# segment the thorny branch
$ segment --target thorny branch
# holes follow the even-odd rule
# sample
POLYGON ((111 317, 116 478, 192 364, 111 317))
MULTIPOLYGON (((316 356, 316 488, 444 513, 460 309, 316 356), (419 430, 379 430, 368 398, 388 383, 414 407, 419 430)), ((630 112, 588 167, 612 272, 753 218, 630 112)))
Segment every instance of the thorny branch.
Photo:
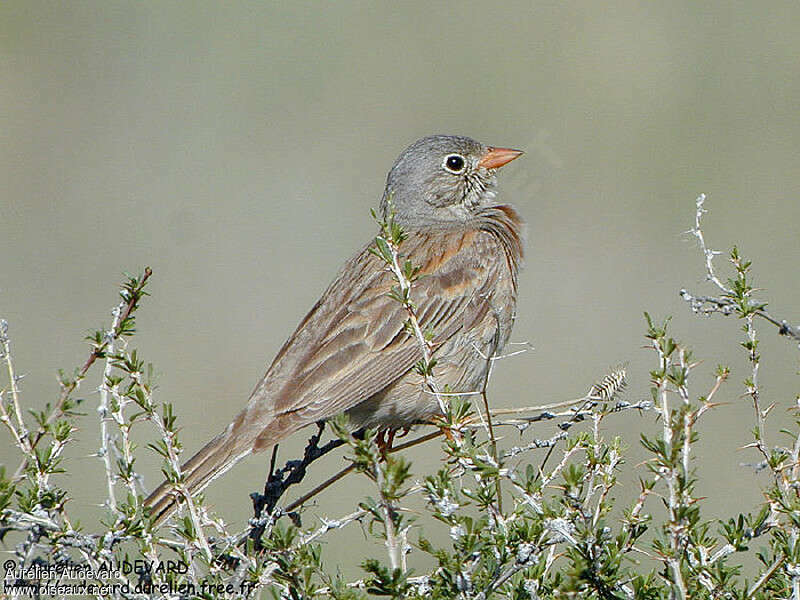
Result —
MULTIPOLYGON (((306 445, 302 459, 287 461, 284 467, 274 470, 278 446, 274 446, 269 475, 262 494, 255 493, 251 494, 254 510, 254 517, 251 521, 252 527, 250 537, 255 540, 259 540, 263 534, 268 521, 275 518, 272 513, 279 500, 289 487, 302 481, 307 472, 307 468, 315 461, 345 443, 340 439, 334 439, 321 446, 319 444, 324 428, 324 423, 318 423, 318 431, 310 437, 306 445)), ((292 516, 291 509, 285 512, 292 516)))
MULTIPOLYGON (((146 267, 142 276, 138 281, 138 285, 132 289, 123 290, 123 298, 126 302, 120 317, 117 321, 117 326, 108 332, 104 340, 94 343, 88 357, 73 379, 63 383, 60 395, 44 424, 37 430, 30 442, 30 448, 32 452, 47 432, 47 427, 53 424, 61 415, 64 404, 86 376, 87 372, 99 358, 104 358, 109 349, 109 345, 122 334, 131 331, 125 329, 130 327, 129 317, 137 307, 139 302, 146 293, 144 289, 152 273, 151 267, 146 267)), ((18 467, 15 473, 14 479, 18 479, 22 474, 27 464, 29 459, 25 458, 18 467)))
POLYGON ((109 422, 111 418, 111 406, 110 397, 112 393, 108 383, 113 366, 111 355, 114 351, 115 338, 112 333, 118 329, 121 316, 125 306, 124 301, 113 310, 113 321, 110 329, 106 334, 107 345, 103 375, 103 380, 100 386, 100 404, 98 408, 100 424, 101 447, 98 453, 103 462, 106 476, 107 492, 107 500, 111 511, 117 513, 118 509, 115 490, 114 457, 112 453, 113 442, 109 429, 109 422))
MULTIPOLYGON (((493 425, 513 427, 523 433, 534 422, 566 419, 558 425, 559 433, 546 440, 535 439, 525 446, 514 446, 500 454, 500 458, 510 458, 535 449, 552 448, 567 437, 567 431, 574 425, 591 416, 598 403, 611 400, 625 387, 625 369, 617 368, 592 387, 587 395, 572 400, 544 405, 509 409, 494 409, 489 412, 493 418, 513 415, 513 418, 497 419, 493 425), (553 412, 554 408, 571 406, 575 408, 553 412)), ((263 495, 252 494, 253 501, 263 502, 269 497, 272 504, 266 503, 254 522, 258 526, 271 513, 280 498, 289 486, 301 481, 311 463, 341 444, 340 440, 332 440, 322 447, 318 447, 320 431, 309 438, 303 459, 287 461, 286 465, 275 473, 275 482, 267 485, 271 492, 263 495)), ((355 470, 355 464, 349 464, 282 509, 282 513, 292 516, 293 512, 336 482, 355 470)), ((618 400, 605 409, 605 415, 630 410, 648 411, 654 407, 651 400, 632 402, 618 400)), ((438 429, 387 449, 387 453, 396 453, 425 443, 442 436, 444 431, 438 429)), ((463 424, 470 429, 485 429, 481 416, 471 416, 463 424)))
POLYGON ((431 337, 426 335, 423 331, 416 314, 416 308, 411 297, 412 286, 417 276, 418 267, 407 260, 401 267, 400 260, 400 246, 405 239, 406 235, 394 220, 391 210, 385 220, 378 220, 377 215, 373 213, 381 228, 381 234, 375 238, 375 246, 372 250, 373 254, 382 259, 392 273, 398 284, 398 288, 394 289, 390 295, 404 306, 407 314, 407 327, 415 338, 422 354, 422 360, 417 364, 417 369, 424 379, 426 386, 435 397, 443 415, 447 414, 447 404, 442 392, 433 376, 433 345, 431 337))
MULTIPOLYGON (((723 252, 713 250, 707 247, 704 234, 701 227, 702 215, 708 211, 703 207, 707 195, 701 194, 696 201, 695 225, 689 232, 697 239, 705 261, 706 273, 706 279, 714 284, 723 293, 721 297, 702 295, 695 295, 684 289, 680 289, 680 295, 690 306, 693 312, 697 314, 709 315, 715 313, 726 315, 736 314, 737 304, 734 291, 722 282, 715 272, 712 259, 723 252)), ((754 309, 753 314, 777 327, 779 335, 794 339, 800 348, 800 326, 793 326, 785 320, 776 318, 764 309, 765 304, 751 299, 749 302, 754 309)))

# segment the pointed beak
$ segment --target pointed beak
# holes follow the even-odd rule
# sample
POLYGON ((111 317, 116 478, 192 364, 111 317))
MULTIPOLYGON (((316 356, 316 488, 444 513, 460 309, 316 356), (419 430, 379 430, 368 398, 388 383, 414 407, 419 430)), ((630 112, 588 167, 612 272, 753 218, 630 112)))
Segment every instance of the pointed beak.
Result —
POLYGON ((523 151, 509 148, 503 148, 489 147, 486 152, 481 158, 478 164, 480 166, 489 169, 494 169, 499 168, 523 154, 523 151))

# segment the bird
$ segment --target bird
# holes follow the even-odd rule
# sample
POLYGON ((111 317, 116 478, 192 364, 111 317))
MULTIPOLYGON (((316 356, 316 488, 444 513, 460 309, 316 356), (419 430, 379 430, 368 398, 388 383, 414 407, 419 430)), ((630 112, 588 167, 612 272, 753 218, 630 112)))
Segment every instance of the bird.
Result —
MULTIPOLYGON (((463 135, 434 135, 418 139, 400 154, 387 176, 378 216, 393 220, 406 235, 397 251, 418 270, 409 294, 421 329, 431 334, 430 351, 435 362, 432 375, 438 387, 460 395, 481 390, 488 375, 491 357, 499 353, 508 341, 516 315, 518 276, 524 260, 525 222, 514 207, 497 199, 497 170, 524 153, 517 149, 489 146, 463 135)), ((230 424, 180 467, 184 493, 196 494, 246 456, 267 450, 299 429, 345 413, 352 427, 395 430, 433 421, 443 413, 440 405, 416 365, 424 356, 423 346, 406 327, 407 308, 390 294, 398 280, 373 249, 375 237, 347 261, 277 354, 243 408, 230 424)), ((144 500, 154 525, 164 523, 177 509, 179 499, 173 484, 165 481, 144 500)))

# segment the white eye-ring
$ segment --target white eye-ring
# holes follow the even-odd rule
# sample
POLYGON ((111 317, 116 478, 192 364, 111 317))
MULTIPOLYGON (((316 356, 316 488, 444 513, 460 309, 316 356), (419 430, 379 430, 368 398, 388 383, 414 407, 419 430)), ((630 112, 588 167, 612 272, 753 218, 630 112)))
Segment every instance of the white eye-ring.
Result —
POLYGON ((464 169, 466 164, 466 161, 464 157, 458 154, 451 154, 446 156, 442 164, 442 167, 449 172, 455 174, 461 173, 464 169))

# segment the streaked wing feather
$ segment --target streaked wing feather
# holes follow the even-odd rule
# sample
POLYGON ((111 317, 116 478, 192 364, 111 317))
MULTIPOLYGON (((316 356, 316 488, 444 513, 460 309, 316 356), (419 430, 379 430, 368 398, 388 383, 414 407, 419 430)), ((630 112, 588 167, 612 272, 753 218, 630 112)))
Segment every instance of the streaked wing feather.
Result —
MULTIPOLYGON (((313 350, 297 362, 289 384, 275 406, 280 414, 294 413, 306 423, 324 419, 347 410, 386 387, 403 375, 423 356, 416 339, 405 330, 406 310, 401 304, 387 295, 395 283, 393 276, 373 256, 363 252, 355 262, 372 269, 379 275, 370 278, 369 284, 347 291, 331 286, 316 309, 318 314, 304 321, 304 326, 322 330, 320 321, 325 319, 324 335, 319 335, 313 350), (327 306, 338 300, 338 307, 327 306)), ((481 298, 491 277, 486 268, 459 258, 458 252, 467 241, 457 235, 450 248, 412 235, 401 248, 413 263, 421 266, 423 275, 413 286, 412 296, 422 328, 434 331, 434 345, 438 346, 474 320, 478 313, 485 313, 487 302, 481 298)), ((299 329, 294 338, 303 337, 299 329)))

